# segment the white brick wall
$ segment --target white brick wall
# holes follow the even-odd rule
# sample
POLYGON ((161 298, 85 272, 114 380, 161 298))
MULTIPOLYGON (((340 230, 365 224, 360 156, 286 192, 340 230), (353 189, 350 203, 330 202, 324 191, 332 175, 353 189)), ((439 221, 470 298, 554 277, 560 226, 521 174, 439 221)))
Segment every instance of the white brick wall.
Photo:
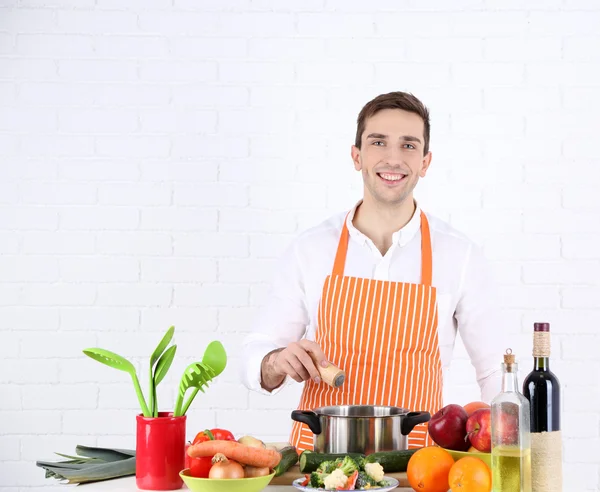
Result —
MULTIPOLYGON (((231 356, 228 369, 207 395, 200 395, 189 413, 189 435, 213 424, 275 440, 286 440, 299 389, 293 387, 272 398, 246 392, 237 381, 241 337, 263 301, 276 259, 297 232, 354 203, 362 188, 349 158, 357 113, 368 98, 397 88, 415 93, 431 107, 433 166, 416 193, 425 208, 447 219, 482 244, 498 275, 506 330, 513 334, 522 379, 531 366, 531 324, 540 319, 553 323, 553 365, 563 384, 565 492, 600 491, 600 391, 596 375, 600 370, 600 153, 596 138, 600 88, 600 3, 595 0, 483 0, 439 1, 281 0, 199 2, 195 0, 4 0, 0 6, 0 490, 18 492, 50 484, 33 464, 36 459, 54 459, 53 451, 72 453, 76 444, 134 447, 135 398, 129 377, 82 357, 82 348, 99 345, 129 356, 141 370, 164 329, 175 323, 182 352, 160 394, 163 404, 173 400, 176 376, 213 338, 223 339, 231 356)), ((458 340, 447 400, 463 404, 479 397, 468 355, 458 340)))

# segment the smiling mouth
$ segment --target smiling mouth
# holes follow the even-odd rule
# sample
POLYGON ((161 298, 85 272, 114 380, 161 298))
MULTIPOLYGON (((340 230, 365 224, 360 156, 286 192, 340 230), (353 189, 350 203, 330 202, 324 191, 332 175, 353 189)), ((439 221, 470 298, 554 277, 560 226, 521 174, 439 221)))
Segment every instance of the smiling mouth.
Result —
POLYGON ((377 173, 378 177, 383 181, 389 184, 396 184, 402 182, 406 177, 406 175, 401 173, 388 173, 382 172, 384 173, 377 173))

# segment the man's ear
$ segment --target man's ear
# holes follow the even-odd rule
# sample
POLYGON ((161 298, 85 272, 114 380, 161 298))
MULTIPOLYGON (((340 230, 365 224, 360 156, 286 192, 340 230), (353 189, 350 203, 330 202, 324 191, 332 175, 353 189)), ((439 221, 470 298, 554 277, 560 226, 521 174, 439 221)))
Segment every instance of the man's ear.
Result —
POLYGON ((426 174, 429 167, 431 163, 432 157, 432 152, 430 151, 424 156, 421 167, 419 171, 419 175, 422 179, 426 174))
POLYGON ((354 164, 355 170, 360 171, 362 167, 360 153, 360 149, 354 145, 352 145, 351 150, 351 156, 354 164))

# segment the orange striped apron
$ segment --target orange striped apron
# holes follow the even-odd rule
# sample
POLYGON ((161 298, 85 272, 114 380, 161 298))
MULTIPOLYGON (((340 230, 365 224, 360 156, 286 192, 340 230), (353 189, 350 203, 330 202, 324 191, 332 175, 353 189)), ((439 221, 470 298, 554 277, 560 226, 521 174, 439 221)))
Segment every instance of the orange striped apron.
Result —
MULTIPOLYGON (((342 230, 332 272, 325 280, 319 305, 316 340, 330 361, 346 371, 346 380, 340 388, 333 388, 323 383, 317 384, 311 380, 305 382, 298 409, 307 410, 333 405, 379 405, 403 407, 412 411, 428 411, 432 415, 442 407, 442 368, 438 341, 437 322, 436 288, 432 286, 432 255, 429 225, 425 214, 421 211, 421 284, 395 282, 343 276, 349 235, 345 220, 342 230)), ((290 441, 299 451, 313 450, 313 434, 306 424, 294 421, 290 441)), ((427 424, 418 424, 408 436, 408 449, 433 444, 427 433, 427 424)))

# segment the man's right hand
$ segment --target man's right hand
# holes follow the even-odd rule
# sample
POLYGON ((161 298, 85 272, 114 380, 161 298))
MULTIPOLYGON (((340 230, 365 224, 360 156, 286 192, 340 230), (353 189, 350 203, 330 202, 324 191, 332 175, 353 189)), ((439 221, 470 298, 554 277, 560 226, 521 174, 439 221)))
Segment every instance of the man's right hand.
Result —
POLYGON ((315 342, 304 339, 297 342, 292 342, 287 347, 271 352, 264 357, 261 367, 261 372, 262 386, 269 391, 271 391, 281 385, 288 375, 297 382, 302 382, 312 378, 318 384, 320 381, 320 374, 315 364, 318 364, 326 368, 329 364, 320 346, 315 342))

